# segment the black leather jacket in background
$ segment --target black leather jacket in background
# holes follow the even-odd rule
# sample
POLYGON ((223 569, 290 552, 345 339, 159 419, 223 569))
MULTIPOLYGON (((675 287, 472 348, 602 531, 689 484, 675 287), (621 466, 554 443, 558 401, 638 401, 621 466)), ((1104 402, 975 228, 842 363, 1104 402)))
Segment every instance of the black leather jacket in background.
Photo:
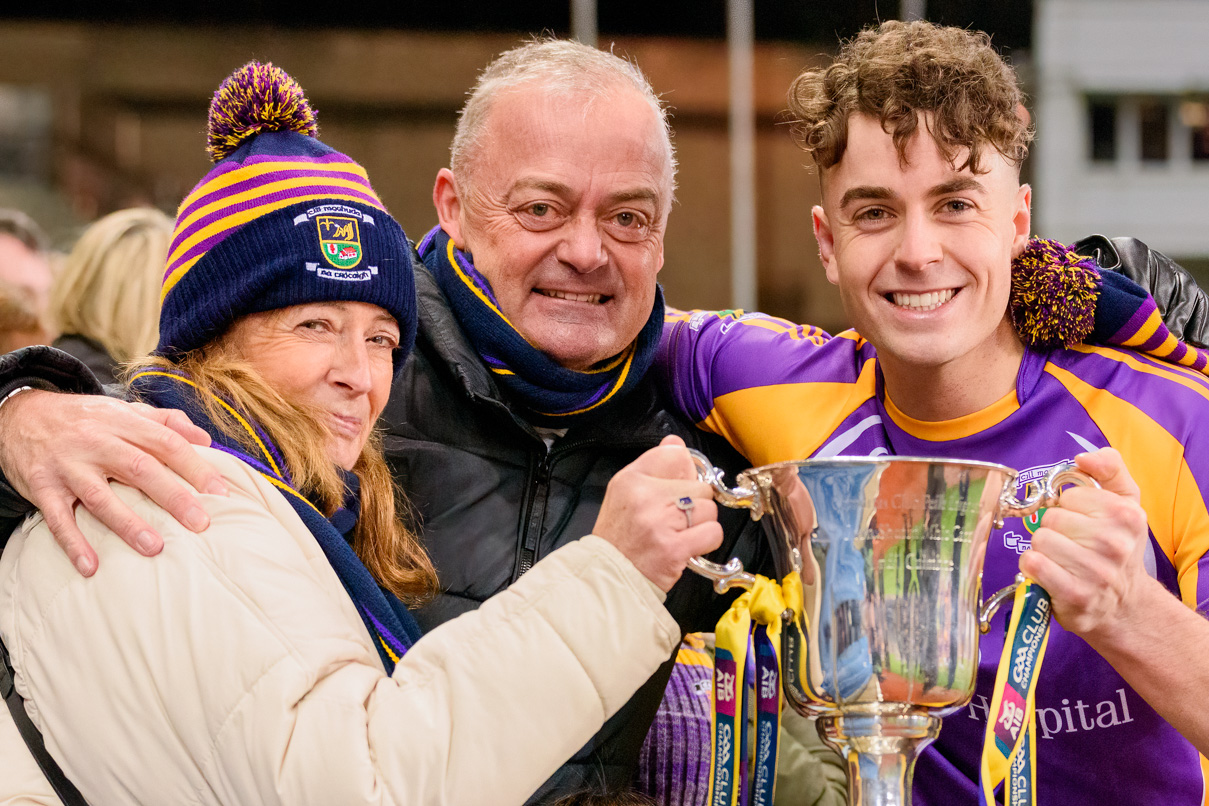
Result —
MULTIPOLYGON (((725 470, 728 478, 749 465, 722 440, 706 434, 667 410, 650 380, 621 400, 619 408, 584 425, 574 426, 549 449, 532 427, 509 408, 484 364, 468 343, 429 272, 421 265, 415 270, 420 322, 416 345, 395 385, 384 414, 386 457, 417 515, 420 535, 437 569, 442 591, 434 602, 414 613, 425 630, 477 607, 554 549, 592 531, 608 481, 619 470, 669 434, 678 434, 725 470)), ((581 788, 624 787, 631 782, 640 749, 665 688, 670 662, 566 765, 530 801, 544 803, 581 788)), ((684 631, 712 630, 726 603, 712 593, 708 582, 687 571, 665 603, 684 631)), ((757 529, 746 513, 719 508, 727 539, 715 560, 738 554, 749 568, 766 563, 757 529)))
POLYGON ((1130 237, 1108 238, 1102 235, 1091 235, 1073 244, 1072 248, 1082 255, 1091 256, 1101 268, 1117 271, 1150 291, 1169 329, 1182 340, 1198 347, 1209 347, 1209 298, 1187 270, 1163 254, 1149 248, 1145 243, 1130 237))

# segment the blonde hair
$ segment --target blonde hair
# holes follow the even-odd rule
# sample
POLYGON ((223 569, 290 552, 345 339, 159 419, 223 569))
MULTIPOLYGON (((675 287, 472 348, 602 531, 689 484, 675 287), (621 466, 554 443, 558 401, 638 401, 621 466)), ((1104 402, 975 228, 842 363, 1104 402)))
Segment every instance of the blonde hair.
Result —
MULTIPOLYGON (((265 430, 279 450, 295 488, 328 517, 343 503, 345 484, 327 450, 330 433, 318 410, 286 400, 240 357, 228 335, 172 360, 150 355, 131 363, 124 372, 127 381, 142 370, 167 370, 185 374, 198 389, 201 402, 215 427, 256 455, 260 452, 251 436, 218 400, 224 401, 265 430)), ((380 435, 375 431, 361 453, 352 471, 360 481, 360 515, 353 537, 353 548, 377 582, 407 604, 414 605, 430 599, 437 591, 436 571, 416 536, 400 521, 396 510, 405 504, 383 457, 380 435)))
POLYGON ((52 290, 49 306, 50 326, 59 333, 80 335, 98 342, 115 361, 122 362, 148 352, 156 346, 159 329, 159 291, 173 223, 163 212, 149 208, 132 208, 107 215, 88 227, 68 256, 52 290))

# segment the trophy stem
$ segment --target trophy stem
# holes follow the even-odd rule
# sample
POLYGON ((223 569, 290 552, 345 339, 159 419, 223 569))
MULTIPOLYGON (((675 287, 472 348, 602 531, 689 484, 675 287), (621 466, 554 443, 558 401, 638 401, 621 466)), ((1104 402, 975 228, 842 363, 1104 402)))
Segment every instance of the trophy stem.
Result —
POLYGON ((919 752, 938 735, 942 719, 922 713, 888 714, 832 713, 817 718, 820 735, 848 761, 849 806, 910 806, 914 764, 919 752))

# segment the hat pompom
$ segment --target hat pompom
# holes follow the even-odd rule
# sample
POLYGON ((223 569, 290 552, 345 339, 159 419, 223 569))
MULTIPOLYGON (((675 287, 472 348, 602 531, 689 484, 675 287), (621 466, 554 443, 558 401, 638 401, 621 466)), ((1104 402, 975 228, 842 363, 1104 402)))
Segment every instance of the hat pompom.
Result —
POLYGON ((207 151, 212 161, 217 162, 228 156, 249 138, 264 132, 291 131, 313 137, 317 134, 316 116, 299 84, 284 71, 270 64, 252 61, 238 69, 227 78, 214 94, 209 110, 207 151))
POLYGON ((1068 347, 1081 342, 1092 332, 1095 322, 1095 311, 1101 285, 1099 272, 1093 261, 1076 253, 1057 241, 1033 238, 1028 243, 1024 252, 1013 261, 1009 305, 1012 322, 1024 342, 1034 348, 1068 347))

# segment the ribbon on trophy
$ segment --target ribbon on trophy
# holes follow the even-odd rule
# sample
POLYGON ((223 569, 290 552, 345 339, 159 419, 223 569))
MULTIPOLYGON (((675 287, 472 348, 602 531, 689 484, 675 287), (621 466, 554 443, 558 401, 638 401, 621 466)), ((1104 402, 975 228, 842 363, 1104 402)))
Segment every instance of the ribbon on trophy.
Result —
POLYGON ((713 694, 712 749, 709 806, 771 806, 775 781, 782 696, 780 677, 780 639, 786 599, 776 581, 757 575, 755 585, 738 597, 717 625, 713 694), (747 716, 749 709, 749 687, 755 695, 755 742, 753 762, 748 764, 747 716), (749 768, 754 770, 749 794, 747 786, 749 768))
POLYGON ((996 675, 981 763, 980 806, 991 806, 996 803, 994 792, 1003 783, 1003 803, 1007 806, 1036 806, 1035 779, 1036 757, 1035 690, 1045 649, 1048 641, 1051 616, 1050 598, 1045 589, 1025 578, 1016 588, 1013 606, 1005 637, 1004 647, 996 675))

